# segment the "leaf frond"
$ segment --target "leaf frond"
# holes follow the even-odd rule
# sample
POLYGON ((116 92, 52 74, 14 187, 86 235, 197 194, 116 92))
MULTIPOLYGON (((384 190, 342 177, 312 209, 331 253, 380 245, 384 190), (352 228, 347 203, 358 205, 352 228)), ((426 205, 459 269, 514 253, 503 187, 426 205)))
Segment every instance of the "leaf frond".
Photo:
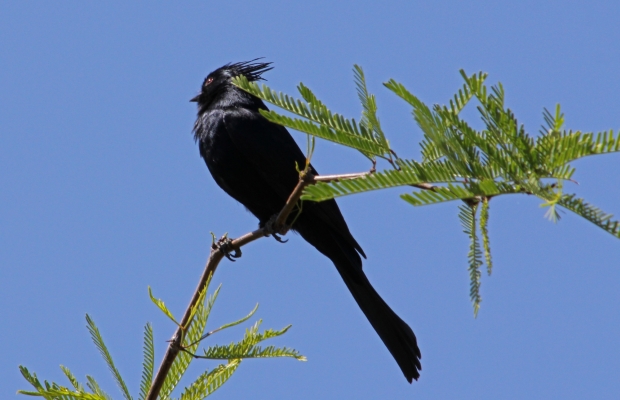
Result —
POLYGON ((485 259, 487 267, 487 272, 489 276, 492 274, 492 270, 493 266, 490 248, 490 243, 488 231, 489 207, 489 199, 485 197, 481 203, 480 222, 480 229, 482 237, 482 241, 485 259))
POLYGON ((382 144, 384 148, 389 149, 389 144, 387 141, 383 132, 377 116, 377 106, 375 96, 369 93, 367 87, 364 73, 362 68, 358 65, 354 65, 353 71, 354 73, 354 79, 359 99, 361 103, 363 110, 362 114, 361 125, 365 127, 367 131, 371 133, 376 141, 382 144))
POLYGON ((107 365, 124 397, 127 400, 132 400, 126 385, 119 372, 115 366, 112 358, 95 323, 87 313, 86 315, 87 327, 93 341, 107 365))
POLYGON ((79 391, 84 391, 84 390, 83 386, 79 383, 77 379, 70 370, 66 367, 61 365, 60 367, 63 372, 70 382, 76 391, 81 392, 79 391))
MULTIPOLYGON (((194 316, 190 323, 185 329, 183 339, 181 344, 187 351, 180 352, 173 363, 160 391, 160 397, 165 398, 169 397, 180 381, 193 359, 192 354, 196 352, 205 329, 210 312, 221 288, 221 284, 208 298, 201 294, 202 301, 198 302, 194 316)), ((208 289, 209 279, 202 290, 202 293, 206 293, 208 289)))
POLYGON ((149 285, 148 290, 149 296, 152 302, 169 318, 178 326, 179 324, 176 320, 173 315, 168 309, 165 304, 163 300, 155 298, 152 293, 152 289, 149 285))
POLYGON ((92 376, 86 375, 87 381, 87 385, 91 390, 94 394, 100 398, 107 400, 112 400, 112 399, 108 394, 104 392, 96 381, 92 376))
POLYGON ((317 137, 357 149, 367 157, 378 156, 384 158, 388 156, 389 150, 365 126, 357 124, 354 120, 347 119, 341 115, 332 113, 322 102, 318 101, 313 93, 304 86, 299 86, 306 101, 297 100, 287 95, 275 92, 265 85, 261 88, 254 82, 250 82, 243 76, 238 76, 232 80, 235 85, 251 94, 305 119, 293 118, 271 111, 260 110, 261 114, 270 121, 317 137))
POLYGON ((611 131, 601 132, 597 134, 567 131, 561 132, 555 131, 539 137, 536 144, 536 148, 542 160, 548 167, 548 169, 554 169, 562 167, 566 164, 577 159, 592 155, 605 154, 620 151, 620 134, 616 135, 611 131))
POLYGON ((607 232, 620 239, 620 221, 612 220, 613 215, 605 213, 600 209, 586 202, 582 199, 577 197, 573 194, 565 194, 559 199, 558 204, 563 207, 586 219, 607 232))
POLYGON ((147 323, 144 330, 144 334, 142 374, 140 386, 140 400, 144 400, 148 394, 152 383, 155 365, 154 356, 154 343, 153 330, 151 324, 147 323))
POLYGON ((480 293, 481 275, 480 268, 482 264, 482 254, 476 232, 476 214, 477 206, 460 205, 459 208, 459 218, 463 227, 463 231, 470 238, 470 248, 468 253, 470 282, 470 298, 473 304, 474 316, 476 317, 480 308, 481 298, 480 293))
POLYGON ((274 346, 269 346, 265 348, 256 345, 265 340, 280 336, 287 332, 292 325, 287 326, 280 330, 268 329, 262 332, 257 332, 262 321, 258 320, 251 328, 247 329, 243 339, 237 343, 232 343, 226 346, 217 345, 208 347, 200 358, 213 359, 231 359, 282 357, 291 357, 301 361, 306 361, 306 358, 297 351, 286 347, 278 348, 274 346))
POLYGON ((211 394, 225 383, 232 375, 240 364, 242 360, 236 359, 231 359, 226 365, 222 364, 210 371, 206 371, 202 374, 188 387, 184 390, 180 398, 182 400, 198 400, 203 399, 211 394))

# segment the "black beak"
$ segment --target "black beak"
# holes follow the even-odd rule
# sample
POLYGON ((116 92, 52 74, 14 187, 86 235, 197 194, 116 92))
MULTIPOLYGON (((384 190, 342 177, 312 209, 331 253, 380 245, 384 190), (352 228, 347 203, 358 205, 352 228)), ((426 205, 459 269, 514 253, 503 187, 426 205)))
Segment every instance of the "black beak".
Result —
POLYGON ((200 98, 200 94, 196 96, 191 99, 190 98, 190 102, 198 102, 199 98, 200 98))

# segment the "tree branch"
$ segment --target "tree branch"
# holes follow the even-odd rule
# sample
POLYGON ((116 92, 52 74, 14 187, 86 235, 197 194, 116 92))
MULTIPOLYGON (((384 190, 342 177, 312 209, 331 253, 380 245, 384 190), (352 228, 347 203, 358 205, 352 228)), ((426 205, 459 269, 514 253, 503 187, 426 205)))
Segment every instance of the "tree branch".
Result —
MULTIPOLYGON (((200 294, 209 278, 213 275, 224 255, 219 247, 214 246, 211 251, 203 273, 178 328, 169 342, 169 345, 145 400, 156 400, 173 363, 181 350, 184 333, 191 316, 191 311, 200 298, 200 294)), ((355 178, 367 175, 373 172, 318 176, 303 170, 298 183, 280 212, 271 228, 275 232, 281 232, 285 228, 287 219, 300 199, 304 189, 309 185, 319 182, 328 182, 355 178)), ((271 234, 267 228, 263 227, 228 242, 227 250, 238 250, 245 245, 266 236, 271 234)))

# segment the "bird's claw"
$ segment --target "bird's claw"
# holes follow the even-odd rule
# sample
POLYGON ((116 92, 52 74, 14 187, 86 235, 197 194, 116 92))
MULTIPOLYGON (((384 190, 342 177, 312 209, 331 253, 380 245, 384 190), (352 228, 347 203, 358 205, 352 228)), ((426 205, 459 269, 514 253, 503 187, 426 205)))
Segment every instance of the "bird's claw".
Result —
POLYGON ((287 243, 288 241, 288 239, 285 240, 280 237, 277 233, 271 233, 271 234, 276 241, 280 243, 287 243))
POLYGON ((232 248, 232 240, 225 236, 221 238, 215 243, 213 243, 212 247, 214 250, 216 249, 222 253, 229 261, 236 262, 235 258, 239 258, 243 255, 239 248, 232 248), (231 255, 231 250, 233 252, 231 255))
POLYGON ((269 219, 264 225, 263 227, 265 230, 267 236, 272 236, 276 241, 280 243, 284 243, 288 242, 288 239, 285 240, 281 238, 280 234, 286 234, 290 227, 285 225, 282 229, 276 231, 275 224, 277 218, 277 214, 269 219))

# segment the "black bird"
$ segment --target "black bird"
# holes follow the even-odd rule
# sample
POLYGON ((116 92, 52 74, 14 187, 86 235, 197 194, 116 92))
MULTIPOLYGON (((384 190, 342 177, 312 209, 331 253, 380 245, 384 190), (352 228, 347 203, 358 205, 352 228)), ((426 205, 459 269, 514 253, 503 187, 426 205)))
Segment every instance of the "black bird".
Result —
MULTIPOLYGON (((298 182, 299 176, 295 166, 303 167, 306 161, 305 156, 287 130, 282 126, 270 122, 259 113, 259 109, 268 110, 262 100, 234 86, 230 79, 242 74, 250 81, 262 80, 261 74, 271 69, 270 63, 257 63, 253 61, 228 64, 212 72, 204 79, 200 94, 190 100, 198 104, 198 115, 194 127, 195 140, 199 143, 200 153, 217 184, 227 193, 242 204, 259 219, 260 226, 264 226, 284 205, 288 197, 298 182)), ((421 356, 413 330, 396 315, 373 288, 363 271, 360 255, 366 257, 360 246, 352 236, 335 200, 320 202, 304 202, 301 213, 292 226, 304 239, 332 261, 357 303, 396 361, 409 382, 419 378, 421 356)), ((316 170, 310 167, 312 173, 317 174, 316 170)))

